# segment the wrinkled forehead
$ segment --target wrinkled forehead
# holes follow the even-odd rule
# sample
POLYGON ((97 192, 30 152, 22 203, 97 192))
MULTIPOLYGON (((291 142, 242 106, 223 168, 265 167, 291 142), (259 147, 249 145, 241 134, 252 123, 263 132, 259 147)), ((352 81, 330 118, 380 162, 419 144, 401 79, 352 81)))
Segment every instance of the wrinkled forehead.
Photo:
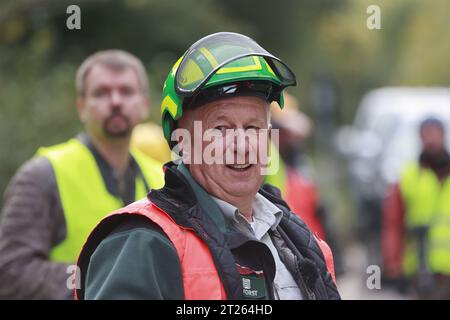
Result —
POLYGON ((225 118, 230 119, 239 119, 243 120, 249 118, 256 118, 264 121, 267 120, 267 113, 270 112, 270 104, 262 98, 253 96, 243 96, 237 97, 220 99, 207 103, 196 108, 193 110, 196 114, 196 118, 210 118, 221 119, 225 118))
POLYGON ((125 85, 138 88, 140 87, 140 84, 137 73, 135 71, 132 67, 124 66, 114 66, 101 64, 95 64, 86 76, 85 81, 87 91, 90 87, 103 86, 121 86, 125 85))

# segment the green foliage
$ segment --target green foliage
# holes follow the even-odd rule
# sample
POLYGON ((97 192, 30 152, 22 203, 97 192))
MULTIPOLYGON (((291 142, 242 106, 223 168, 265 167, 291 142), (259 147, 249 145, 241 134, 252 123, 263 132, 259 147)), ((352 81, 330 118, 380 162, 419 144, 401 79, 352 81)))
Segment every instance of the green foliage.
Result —
POLYGON ((339 122, 350 122, 360 97, 370 88, 385 85, 450 85, 450 43, 448 35, 450 19, 450 2, 446 0, 339 0, 298 1, 248 0, 149 0, 91 0, 79 1, 57 0, 2 0, 0 4, 0 147, 0 191, 4 190, 7 182, 21 163, 33 155, 37 147, 63 141, 81 130, 75 108, 74 75, 77 67, 87 55, 100 49, 119 48, 131 51, 143 60, 149 72, 153 106, 152 119, 158 119, 158 107, 164 80, 170 67, 192 42, 209 33, 220 31, 237 31, 253 37, 270 51, 288 63, 297 74, 300 86, 291 91, 301 99, 303 109, 312 114, 311 91, 315 77, 323 75, 330 79, 338 91, 339 100, 337 116, 339 122), (66 29, 66 6, 76 3, 82 8, 82 30, 70 30, 66 29), (368 30, 366 26, 366 8, 372 4, 380 5, 383 25, 381 30, 368 30))

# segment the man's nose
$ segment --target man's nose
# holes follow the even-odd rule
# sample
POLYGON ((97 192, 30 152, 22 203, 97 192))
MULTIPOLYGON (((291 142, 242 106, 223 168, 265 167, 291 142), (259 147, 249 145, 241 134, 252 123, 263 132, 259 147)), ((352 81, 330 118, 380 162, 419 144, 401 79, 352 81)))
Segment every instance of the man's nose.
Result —
POLYGON ((237 152, 246 152, 247 150, 248 145, 247 144, 247 140, 244 132, 240 130, 238 130, 236 140, 236 144, 237 152))
POLYGON ((111 103, 111 107, 114 108, 120 108, 122 105, 123 100, 122 96, 119 91, 115 90, 114 89, 111 93, 110 101, 111 103))
POLYGON ((249 140, 243 129, 237 129, 236 132, 234 142, 234 153, 241 156, 246 156, 249 151, 249 140))

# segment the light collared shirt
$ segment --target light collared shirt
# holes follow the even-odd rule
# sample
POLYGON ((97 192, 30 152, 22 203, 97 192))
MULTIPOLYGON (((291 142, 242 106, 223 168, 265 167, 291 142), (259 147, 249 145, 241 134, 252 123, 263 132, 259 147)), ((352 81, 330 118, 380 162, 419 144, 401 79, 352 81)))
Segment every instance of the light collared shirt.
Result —
POLYGON ((249 222, 239 211, 236 207, 222 200, 212 196, 211 197, 217 204, 227 220, 231 221, 234 227, 246 235, 262 242, 270 249, 276 265, 276 271, 274 281, 274 291, 275 299, 280 300, 299 300, 303 298, 299 288, 292 275, 281 260, 268 232, 270 229, 274 230, 278 225, 282 217, 282 212, 272 203, 261 194, 257 193, 252 204, 253 221, 249 222))

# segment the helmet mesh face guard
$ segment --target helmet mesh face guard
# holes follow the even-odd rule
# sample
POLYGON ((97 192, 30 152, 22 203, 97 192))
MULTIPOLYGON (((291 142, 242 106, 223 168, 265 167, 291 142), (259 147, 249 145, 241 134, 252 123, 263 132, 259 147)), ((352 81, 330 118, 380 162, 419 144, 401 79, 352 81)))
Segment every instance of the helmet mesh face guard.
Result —
POLYGON ((282 106, 283 100, 281 92, 286 86, 296 86, 295 74, 283 62, 265 50, 249 37, 237 33, 221 32, 204 37, 192 45, 173 67, 166 80, 163 91, 163 100, 161 106, 162 123, 165 137, 170 142, 170 135, 175 126, 175 122, 182 116, 183 106, 188 107, 216 99, 225 96, 251 94, 259 94, 269 102, 275 100, 282 106))
POLYGON ((268 65, 268 69, 279 79, 279 85, 284 87, 297 84, 293 73, 285 64, 265 50, 249 37, 234 33, 224 33, 215 34, 205 37, 193 44, 183 56, 175 76, 175 89, 178 94, 185 97, 195 95, 195 93, 203 87, 214 74, 222 74, 260 70, 261 66, 259 60, 255 57, 264 57, 268 65), (237 66, 228 65, 235 60, 244 60, 247 65, 237 66))

